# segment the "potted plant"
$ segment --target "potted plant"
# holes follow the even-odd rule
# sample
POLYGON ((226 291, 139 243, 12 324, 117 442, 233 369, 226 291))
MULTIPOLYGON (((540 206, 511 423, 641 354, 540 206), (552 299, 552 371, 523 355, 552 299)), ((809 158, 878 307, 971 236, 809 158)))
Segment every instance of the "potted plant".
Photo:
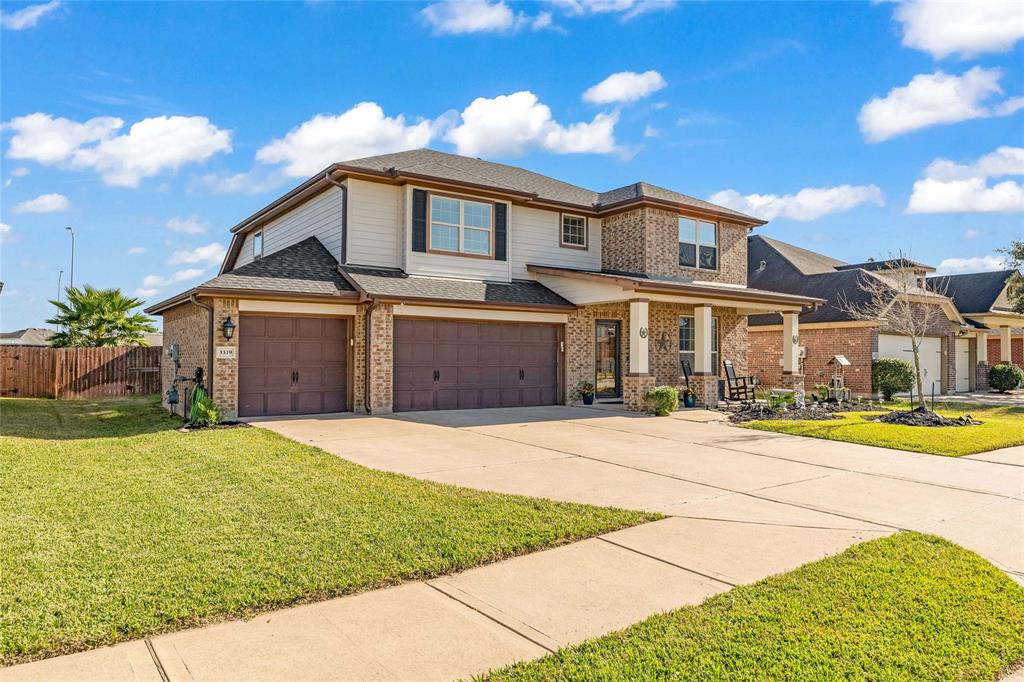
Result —
POLYGON ((682 393, 684 407, 688 408, 692 408, 696 406, 697 394, 693 388, 687 386, 682 393))
POLYGON ((595 388, 592 383, 585 381, 578 386, 577 392, 585 405, 593 405, 595 394, 595 388))

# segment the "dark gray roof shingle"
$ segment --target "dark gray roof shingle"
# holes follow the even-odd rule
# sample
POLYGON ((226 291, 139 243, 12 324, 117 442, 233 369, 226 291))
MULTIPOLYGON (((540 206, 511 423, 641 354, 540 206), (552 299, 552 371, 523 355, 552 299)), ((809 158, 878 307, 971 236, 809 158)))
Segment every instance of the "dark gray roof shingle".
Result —
POLYGON ((572 303, 535 281, 527 280, 514 280, 509 283, 451 279, 436 277, 408 275, 403 270, 345 265, 341 269, 357 286, 371 296, 388 298, 435 299, 439 301, 449 301, 525 305, 574 307, 572 303))
POLYGON ((959 311, 964 314, 989 312, 1015 270, 1006 270, 931 277, 927 279, 928 287, 934 291, 943 292, 954 301, 959 311))
POLYGON ((337 261, 315 236, 302 241, 235 269, 201 284, 199 288, 239 289, 303 294, 332 295, 351 293, 355 291, 337 270, 337 261))
POLYGON ((683 194, 642 182, 600 193, 521 168, 474 158, 425 149, 419 149, 340 162, 344 165, 382 172, 396 170, 456 181, 467 182, 534 194, 541 199, 597 208, 633 199, 651 198, 735 216, 746 221, 763 222, 744 214, 683 194))
POLYGON ((834 269, 840 270, 847 269, 860 269, 868 271, 876 271, 905 268, 914 269, 922 269, 930 271, 934 271, 933 267, 905 258, 898 258, 894 259, 874 260, 858 263, 846 264, 838 266, 834 269))

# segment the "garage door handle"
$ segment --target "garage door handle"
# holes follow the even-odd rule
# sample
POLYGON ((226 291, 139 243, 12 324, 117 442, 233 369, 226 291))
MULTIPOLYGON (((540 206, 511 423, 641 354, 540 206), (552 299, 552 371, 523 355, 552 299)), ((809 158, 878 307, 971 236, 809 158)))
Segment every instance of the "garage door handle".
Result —
POLYGON ((436 369, 435 368, 433 375, 433 379, 435 382, 439 381, 440 377, 440 371, 436 369))
POLYGON ((293 371, 292 374, 292 382, 294 383, 298 383, 299 379, 299 375, 297 371, 293 371))
POLYGON ((519 373, 519 377, 520 381, 524 381, 525 379, 525 374, 524 370, 520 369, 519 373))

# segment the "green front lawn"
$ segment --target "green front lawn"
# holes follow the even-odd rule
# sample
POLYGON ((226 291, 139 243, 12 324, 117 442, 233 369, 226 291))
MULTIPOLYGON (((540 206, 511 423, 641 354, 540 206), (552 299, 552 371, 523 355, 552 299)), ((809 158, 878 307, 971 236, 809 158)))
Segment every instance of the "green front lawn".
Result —
POLYGON ((153 399, 74 401, 3 399, 0 408, 0 665, 86 648, 217 619, 442 574, 651 520, 657 515, 474 491, 368 469, 262 429, 246 428, 180 433, 177 420, 165 415, 153 399))
MULTIPOLYGON (((842 414, 841 420, 811 421, 766 420, 749 422, 738 426, 768 431, 955 457, 1024 444, 1024 408, 991 407, 952 403, 937 403, 936 413, 952 417, 968 414, 984 424, 979 426, 957 427, 918 427, 883 424, 865 418, 882 412, 855 412, 842 414)), ((905 401, 900 408, 906 409, 905 401)))
POLYGON ((623 630, 531 662, 518 664, 488 675, 488 680, 640 680, 663 679, 700 680, 990 680, 1024 657, 1024 589, 979 556, 936 537, 913 533, 901 533, 852 547, 840 555, 808 564, 794 571, 712 597, 700 605, 654 616, 623 630))

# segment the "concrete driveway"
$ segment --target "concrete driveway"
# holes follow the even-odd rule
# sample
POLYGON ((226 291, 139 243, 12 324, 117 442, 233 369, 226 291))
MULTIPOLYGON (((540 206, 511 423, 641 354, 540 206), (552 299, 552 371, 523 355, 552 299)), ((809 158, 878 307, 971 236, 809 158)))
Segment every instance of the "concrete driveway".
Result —
POLYGON ((260 421, 256 424, 368 466, 461 486, 564 500, 660 511, 670 518, 448 576, 262 614, 248 621, 232 621, 0 670, 3 682, 46 680, 208 680, 461 679, 628 626, 652 614, 700 602, 710 596, 903 529, 933 532, 977 551, 1024 585, 1024 447, 988 453, 985 459, 952 459, 740 429, 720 422, 713 412, 684 412, 662 419, 603 409, 552 407, 429 413, 379 417, 345 415, 260 421))

